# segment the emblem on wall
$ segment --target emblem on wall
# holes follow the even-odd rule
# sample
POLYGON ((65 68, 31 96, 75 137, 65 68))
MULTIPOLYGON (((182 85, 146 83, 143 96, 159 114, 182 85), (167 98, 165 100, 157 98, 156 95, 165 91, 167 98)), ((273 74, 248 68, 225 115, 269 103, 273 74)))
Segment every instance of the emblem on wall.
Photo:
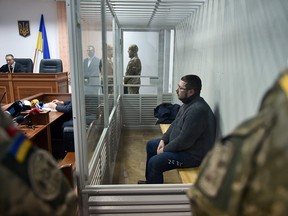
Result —
POLYGON ((19 35, 24 36, 22 37, 26 37, 30 36, 30 26, 29 21, 25 20, 24 21, 22 20, 23 21, 18 21, 18 25, 19 35))

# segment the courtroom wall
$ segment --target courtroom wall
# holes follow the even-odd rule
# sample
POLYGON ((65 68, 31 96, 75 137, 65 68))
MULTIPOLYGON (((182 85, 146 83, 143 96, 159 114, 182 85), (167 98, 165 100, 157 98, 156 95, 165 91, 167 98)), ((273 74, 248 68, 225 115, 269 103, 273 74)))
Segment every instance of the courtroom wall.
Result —
POLYGON ((4 64, 6 63, 4 58, 7 53, 12 53, 16 57, 27 57, 33 59, 37 40, 40 21, 41 14, 45 15, 44 16, 45 23, 49 46, 50 50, 50 54, 51 58, 59 58, 58 37, 57 14, 56 0, 10 0, 0 0, 0 42, 1 46, 0 51, 0 65, 4 64), (19 35, 18 28, 18 20, 29 20, 30 24, 31 35, 25 38, 19 35))
MULTIPOLYGON (((264 94, 277 78, 281 70, 288 66, 287 60, 288 58, 288 21, 287 17, 288 5, 288 0, 263 0, 259 1, 243 0, 221 0, 217 1, 209 0, 195 13, 189 18, 176 27, 175 57, 174 90, 181 76, 191 73, 197 74, 203 79, 203 89, 202 94, 206 99, 216 113, 221 133, 225 135, 230 132, 240 123, 256 114, 264 94)), ((179 100, 174 97, 175 102, 179 100)))

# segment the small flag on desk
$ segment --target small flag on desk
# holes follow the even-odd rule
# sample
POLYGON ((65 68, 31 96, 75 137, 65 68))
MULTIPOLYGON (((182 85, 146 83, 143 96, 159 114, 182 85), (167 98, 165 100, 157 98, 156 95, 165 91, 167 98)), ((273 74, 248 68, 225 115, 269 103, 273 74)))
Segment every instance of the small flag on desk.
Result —
POLYGON ((15 138, 9 148, 8 151, 11 155, 13 155, 17 162, 22 163, 25 159, 32 145, 31 141, 23 134, 22 133, 15 137, 15 138))
POLYGON ((34 57, 34 72, 39 72, 39 63, 41 59, 50 59, 50 53, 49 48, 46 31, 44 19, 43 13, 41 16, 39 29, 37 42, 34 57))

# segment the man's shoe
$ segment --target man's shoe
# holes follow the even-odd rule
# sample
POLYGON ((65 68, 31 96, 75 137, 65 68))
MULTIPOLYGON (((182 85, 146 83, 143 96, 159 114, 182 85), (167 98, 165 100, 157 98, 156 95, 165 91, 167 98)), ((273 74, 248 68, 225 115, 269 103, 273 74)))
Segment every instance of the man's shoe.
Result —
POLYGON ((145 180, 140 180, 139 179, 138 184, 147 184, 147 181, 145 180))

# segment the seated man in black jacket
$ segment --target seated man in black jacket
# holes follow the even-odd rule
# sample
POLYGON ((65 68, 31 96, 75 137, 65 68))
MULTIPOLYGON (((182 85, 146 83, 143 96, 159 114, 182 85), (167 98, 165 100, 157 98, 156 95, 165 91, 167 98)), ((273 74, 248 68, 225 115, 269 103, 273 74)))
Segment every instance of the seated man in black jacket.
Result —
POLYGON ((11 54, 7 54, 5 57, 7 64, 5 64, 0 68, 0 72, 6 72, 10 73, 19 72, 24 72, 24 68, 20 63, 16 63, 14 60, 14 56, 11 54))
POLYGON ((198 167, 209 150, 213 147, 216 134, 216 123, 214 114, 210 107, 207 103, 200 95, 202 87, 202 80, 197 76, 192 74, 183 76, 179 82, 176 91, 178 98, 183 104, 182 104, 176 117, 167 131, 162 137, 148 141, 146 148, 147 153, 146 170, 145 174, 146 180, 142 180, 138 181, 138 184, 160 184, 164 183, 163 174, 166 171, 181 168, 187 168, 198 167))

